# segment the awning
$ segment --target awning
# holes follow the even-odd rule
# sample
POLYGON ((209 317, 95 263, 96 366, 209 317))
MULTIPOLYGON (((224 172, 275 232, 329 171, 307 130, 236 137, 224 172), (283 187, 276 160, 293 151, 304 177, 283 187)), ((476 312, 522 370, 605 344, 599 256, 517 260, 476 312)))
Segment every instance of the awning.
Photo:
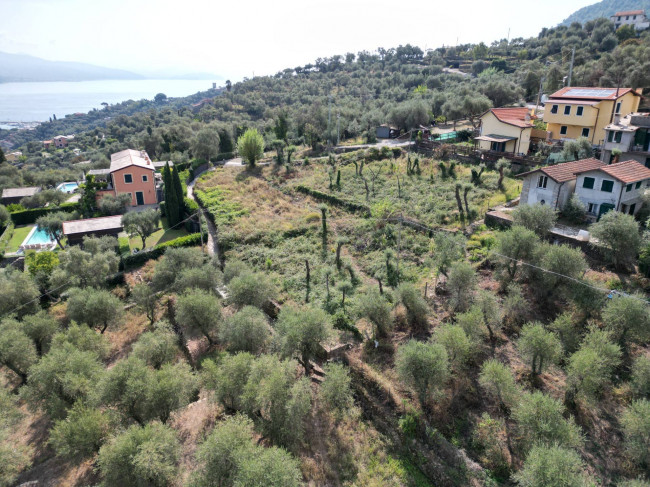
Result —
POLYGON ((517 140, 517 137, 504 136, 500 135, 491 134, 487 135, 481 136, 475 138, 475 140, 479 140, 491 142, 495 142, 499 143, 506 142, 513 140, 517 140))

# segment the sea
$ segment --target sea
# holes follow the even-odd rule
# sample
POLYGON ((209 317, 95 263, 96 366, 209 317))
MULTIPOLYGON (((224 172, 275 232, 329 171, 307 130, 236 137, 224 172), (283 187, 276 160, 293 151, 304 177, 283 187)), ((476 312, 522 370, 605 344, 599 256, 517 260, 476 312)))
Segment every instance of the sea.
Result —
POLYGON ((212 81, 208 80, 102 80, 96 81, 62 82, 28 82, 0 83, 0 128, 28 127, 47 120, 55 114, 58 119, 77 112, 86 113, 94 108, 101 109, 103 102, 113 104, 129 100, 152 99, 158 93, 163 93, 170 97, 182 97, 212 88, 212 81))

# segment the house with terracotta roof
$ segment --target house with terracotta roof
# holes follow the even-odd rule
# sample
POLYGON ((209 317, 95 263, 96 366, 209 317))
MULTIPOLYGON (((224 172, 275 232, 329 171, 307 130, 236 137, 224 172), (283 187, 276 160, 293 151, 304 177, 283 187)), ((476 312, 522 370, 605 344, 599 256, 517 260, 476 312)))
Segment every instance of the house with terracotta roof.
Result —
POLYGON ((605 138, 605 127, 613 121, 615 116, 623 117, 638 110, 642 91, 629 88, 574 87, 565 87, 551 95, 545 104, 544 119, 547 124, 550 139, 555 140, 576 139, 580 137, 585 137, 594 145, 603 145, 605 138))
POLYGON ((646 113, 632 113, 627 116, 622 118, 615 117, 614 122, 605 128, 605 141, 602 148, 602 155, 601 159, 605 162, 612 163, 617 161, 633 159, 650 168, 650 114, 646 113), (621 152, 617 160, 613 152, 617 149, 621 152))
POLYGON ((542 140, 546 139, 546 131, 534 129, 534 114, 527 108, 513 107, 515 108, 493 108, 484 113, 481 117, 480 135, 474 139, 478 142, 479 149, 514 154, 527 154, 531 147, 531 141, 542 140))
POLYGON ((129 194, 131 198, 131 206, 152 205, 159 203, 156 190, 155 167, 146 151, 127 149, 111 155, 111 164, 109 169, 91 170, 87 174, 93 174, 97 179, 106 181, 107 187, 103 190, 97 192, 97 201, 108 194, 115 196, 119 194, 129 194))
POLYGON ((522 190, 520 197, 520 204, 546 204, 559 211, 566 205, 575 189, 577 173, 588 170, 596 169, 606 165, 603 162, 593 158, 580 160, 542 167, 518 175, 519 178, 523 179, 522 190))
POLYGON ((629 11, 623 11, 617 12, 609 18, 615 25, 616 30, 622 26, 627 25, 632 26, 635 30, 640 31, 650 28, 650 22, 646 16, 644 10, 633 10, 629 11))
POLYGON ((586 206, 588 214, 598 218, 607 211, 614 210, 633 215, 641 208, 644 193, 650 184, 650 169, 634 160, 628 160, 623 162, 580 171, 576 173, 575 193, 586 206))
POLYGON ((634 215, 641 207, 643 195, 650 184, 650 169, 634 160, 630 160, 609 165, 596 159, 591 158, 543 167, 518 175, 523 180, 520 204, 547 204, 561 212, 574 192, 586 207, 587 214, 595 219, 610 210, 615 210, 634 215))

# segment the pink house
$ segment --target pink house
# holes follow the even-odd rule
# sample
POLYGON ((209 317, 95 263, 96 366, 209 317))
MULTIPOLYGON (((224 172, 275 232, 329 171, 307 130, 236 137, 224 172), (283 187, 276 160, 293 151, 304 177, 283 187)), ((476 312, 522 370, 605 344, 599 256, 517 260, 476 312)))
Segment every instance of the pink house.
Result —
POLYGON ((119 194, 129 194, 131 198, 131 206, 153 205, 158 203, 156 189, 155 168, 146 151, 128 149, 111 155, 111 164, 109 169, 101 170, 92 170, 88 173, 105 177, 109 184, 108 188, 97 193, 97 200, 108 194, 115 196, 119 194))

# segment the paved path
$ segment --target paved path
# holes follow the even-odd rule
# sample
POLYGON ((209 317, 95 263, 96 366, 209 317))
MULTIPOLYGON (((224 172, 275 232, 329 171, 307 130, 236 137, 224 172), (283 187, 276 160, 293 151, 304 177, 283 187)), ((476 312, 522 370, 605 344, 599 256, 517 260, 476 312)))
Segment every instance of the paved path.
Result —
MULTIPOLYGON (((207 245, 208 254, 213 255, 218 254, 217 239, 217 230, 215 226, 209 218, 203 218, 206 223, 207 228, 208 232, 207 245)), ((187 183, 187 197, 194 200, 194 193, 193 191, 196 180, 195 179, 187 183)), ((202 218, 204 215, 203 211, 200 207, 201 214, 202 218)), ((214 170, 212 167, 209 171, 214 170)))

